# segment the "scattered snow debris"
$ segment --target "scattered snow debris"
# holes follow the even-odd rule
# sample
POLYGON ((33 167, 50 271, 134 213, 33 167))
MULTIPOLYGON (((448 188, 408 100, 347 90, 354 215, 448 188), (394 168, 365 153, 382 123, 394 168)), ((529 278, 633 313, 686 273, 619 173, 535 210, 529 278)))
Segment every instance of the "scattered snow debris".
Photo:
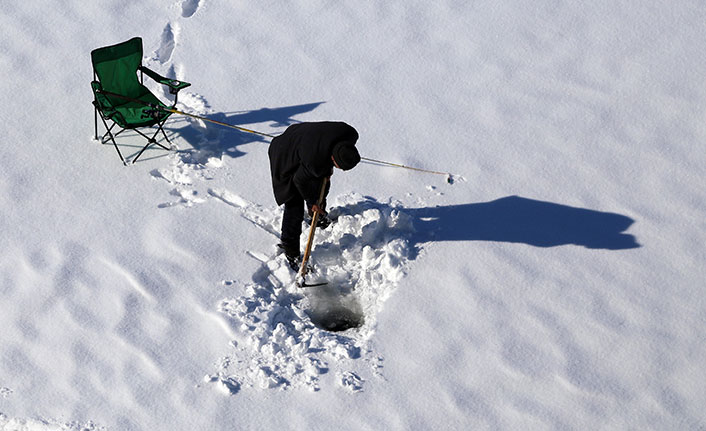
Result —
MULTIPOLYGON (((347 367, 357 367, 356 361, 362 358, 367 362, 379 363, 381 359, 370 348, 363 349, 374 332, 377 314, 404 274, 406 263, 411 255, 407 238, 413 231, 410 219, 396 207, 357 195, 347 195, 337 199, 330 212, 338 221, 320 232, 312 256, 317 276, 328 281, 326 286, 302 289, 293 284, 294 275, 282 255, 264 261, 253 277, 253 283, 245 287, 242 297, 222 300, 218 310, 241 322, 246 341, 237 345, 232 360, 221 363, 220 375, 232 374, 250 386, 283 389, 302 386, 318 391, 320 376, 333 367, 338 371, 347 367)), ((261 212, 240 197, 230 196, 226 200, 246 209, 244 216, 272 226, 275 220, 263 220, 261 212)))
POLYGON ((232 395, 237 393, 240 389, 240 384, 236 380, 231 377, 227 377, 218 380, 217 385, 222 392, 228 395, 232 395))
POLYGON ((219 168, 224 166, 224 162, 222 158, 216 157, 209 157, 207 163, 206 163, 208 167, 215 168, 219 168))
POLYGON ((163 179, 172 184, 187 185, 193 185, 194 168, 191 166, 182 162, 178 162, 173 164, 171 169, 162 168, 162 169, 153 170, 151 174, 154 179, 163 179))
MULTIPOLYGON (((209 103, 205 97, 199 94, 188 92, 180 92, 179 97, 179 104, 183 105, 184 109, 188 109, 189 113, 196 114, 194 115, 204 116, 208 114, 213 112, 213 111, 209 103)), ((193 120, 198 121, 202 124, 204 123, 199 120, 193 120)))
POLYGON ((384 358, 380 356, 378 356, 378 357, 371 361, 371 363, 370 363, 372 371, 375 376, 380 378, 384 378, 382 371, 384 367, 384 358))
MULTIPOLYGON (((241 390, 241 384, 238 380, 231 376, 226 376, 220 373, 215 375, 207 375, 202 379, 206 383, 214 385, 217 391, 225 395, 235 395, 241 390)), ((230 363, 226 357, 220 361, 222 366, 226 366, 230 363)))
POLYGON ((8 398, 13 392, 12 389, 5 387, 0 387, 0 396, 4 398, 8 398))
POLYGON ((62 422, 54 420, 14 418, 9 418, 4 414, 0 412, 0 431, 106 431, 106 428, 98 425, 91 421, 85 423, 81 423, 76 421, 68 422, 62 422))
POLYGON ((359 377, 356 373, 350 372, 344 372, 338 374, 339 381, 340 385, 352 392, 359 392, 363 390, 363 386, 364 380, 359 377))

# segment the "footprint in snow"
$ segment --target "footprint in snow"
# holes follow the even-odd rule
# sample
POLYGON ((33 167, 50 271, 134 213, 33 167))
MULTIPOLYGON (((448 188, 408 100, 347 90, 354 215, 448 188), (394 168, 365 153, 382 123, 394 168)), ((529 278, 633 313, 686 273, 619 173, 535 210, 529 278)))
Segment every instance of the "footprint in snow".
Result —
POLYGON ((182 17, 189 18, 195 14, 198 10, 201 4, 201 0, 183 0, 181 4, 182 12, 182 17))
POLYGON ((159 48, 155 51, 155 59, 161 63, 159 64, 164 64, 171 60, 172 55, 175 47, 176 41, 176 36, 178 29, 176 25, 173 26, 170 22, 165 27, 162 33, 161 38, 160 44, 159 48))

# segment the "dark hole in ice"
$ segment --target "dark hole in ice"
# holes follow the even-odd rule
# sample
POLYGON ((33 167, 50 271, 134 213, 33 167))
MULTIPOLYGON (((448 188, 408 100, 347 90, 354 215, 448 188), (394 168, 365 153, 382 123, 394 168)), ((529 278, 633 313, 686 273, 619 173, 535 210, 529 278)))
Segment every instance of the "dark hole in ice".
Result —
MULTIPOLYGON (((354 295, 349 292, 345 293, 329 284, 324 286, 316 287, 309 297, 311 306, 309 313, 312 322, 318 327, 325 330, 333 332, 339 332, 362 326, 364 322, 364 315, 354 295)), ((341 289, 345 292, 347 289, 341 289)))
POLYGON ((360 327, 364 322, 363 315, 353 310, 341 306, 328 309, 314 310, 311 314, 312 322, 317 326, 325 330, 333 332, 339 332, 354 328, 360 327))

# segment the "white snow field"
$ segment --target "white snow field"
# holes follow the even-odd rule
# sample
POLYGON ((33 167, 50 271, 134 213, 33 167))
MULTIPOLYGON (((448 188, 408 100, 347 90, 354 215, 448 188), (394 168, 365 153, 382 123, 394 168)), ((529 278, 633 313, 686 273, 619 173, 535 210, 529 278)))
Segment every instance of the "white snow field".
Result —
MULTIPOLYGON (((0 430, 194 430, 273 429, 420 430, 425 429, 706 430, 706 84, 706 2, 695 0, 378 1, 70 0, 4 0, 0 5, 0 207, 0 430), (338 222, 315 236, 311 281, 328 281, 327 286, 299 289, 283 257, 276 254, 281 213, 272 196, 265 138, 174 114, 164 128, 178 151, 151 146, 136 163, 125 168, 112 145, 94 140, 91 50, 142 36, 145 64, 161 74, 193 83, 180 94, 178 110, 276 135, 297 122, 335 120, 352 124, 360 133, 358 148, 365 157, 450 173, 450 178, 367 162, 333 175, 329 209, 338 222)), ((117 141, 126 159, 134 159, 145 140, 128 132, 117 141)), ((145 80, 161 99, 172 97, 160 85, 145 80)))

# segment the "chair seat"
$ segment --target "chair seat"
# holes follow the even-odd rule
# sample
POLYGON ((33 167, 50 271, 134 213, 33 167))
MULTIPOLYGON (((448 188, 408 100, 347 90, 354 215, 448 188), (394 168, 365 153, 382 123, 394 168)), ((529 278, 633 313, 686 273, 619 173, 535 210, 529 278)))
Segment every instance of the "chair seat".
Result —
MULTIPOLYGON (((120 114, 113 117, 114 121, 119 124, 121 128, 127 128, 148 127, 163 122, 172 113, 161 110, 157 111, 144 104, 136 102, 120 100, 119 103, 114 105, 115 110, 120 114), (151 115, 146 114, 147 111, 151 111, 151 115)), ((136 98, 136 100, 166 108, 169 108, 152 94, 152 93, 148 92, 136 98)))

